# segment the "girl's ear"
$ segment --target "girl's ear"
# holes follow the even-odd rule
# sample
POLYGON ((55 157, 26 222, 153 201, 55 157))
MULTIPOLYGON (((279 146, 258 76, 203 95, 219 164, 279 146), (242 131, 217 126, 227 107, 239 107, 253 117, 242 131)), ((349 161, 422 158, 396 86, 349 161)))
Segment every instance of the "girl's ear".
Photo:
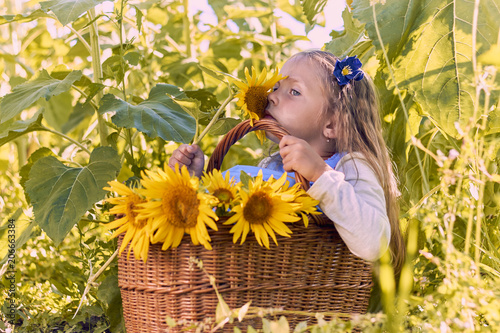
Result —
POLYGON ((323 130, 323 134, 326 138, 331 139, 336 138, 336 134, 337 132, 336 127, 336 123, 333 119, 329 119, 324 123, 323 130))

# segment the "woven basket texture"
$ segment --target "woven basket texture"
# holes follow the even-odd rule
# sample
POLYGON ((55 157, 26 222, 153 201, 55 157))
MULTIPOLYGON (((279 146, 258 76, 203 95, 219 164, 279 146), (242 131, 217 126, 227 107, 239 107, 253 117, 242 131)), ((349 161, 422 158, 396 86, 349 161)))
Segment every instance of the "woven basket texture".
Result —
MULTIPOLYGON (((321 312, 333 312, 345 314, 366 314, 372 283, 372 272, 370 264, 352 254, 340 237, 333 224, 326 216, 320 215, 305 228, 302 221, 288 224, 293 233, 290 238, 278 236, 278 247, 271 241, 270 249, 262 248, 250 232, 244 244, 234 244, 229 230, 232 226, 223 225, 224 217, 218 221, 218 231, 209 230, 213 250, 207 250, 201 245, 192 245, 189 235, 185 235, 179 247, 163 251, 160 244, 151 244, 147 262, 123 255, 119 256, 119 286, 121 291, 126 328, 128 333, 143 332, 181 332, 181 327, 171 328, 166 323, 167 316, 177 321, 204 321, 214 317, 218 300, 209 278, 201 269, 190 263, 190 257, 200 259, 208 274, 213 275, 218 290, 231 309, 237 308, 252 300, 252 307, 275 308, 312 313, 321 312)), ((286 315, 292 329, 299 322, 306 320, 311 324, 315 322, 314 316, 286 315)), ((261 323, 261 318, 233 324, 245 331, 248 324, 258 328, 261 323)), ((214 153, 221 160, 232 143, 227 143, 230 132, 219 145, 223 152, 214 153)), ((213 163, 213 154, 208 169, 220 166, 220 160, 213 163)), ((262 129, 262 121, 249 130, 262 129)), ((241 133, 236 133, 238 138, 250 131, 246 129, 241 133)), ((233 328, 227 324, 224 330, 233 332, 233 328)))

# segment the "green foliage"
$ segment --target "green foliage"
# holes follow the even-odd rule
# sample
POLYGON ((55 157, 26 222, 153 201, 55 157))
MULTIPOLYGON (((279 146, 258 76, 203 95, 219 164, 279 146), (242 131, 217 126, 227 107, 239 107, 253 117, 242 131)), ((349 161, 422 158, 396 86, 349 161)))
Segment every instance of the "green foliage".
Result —
POLYGON ((97 5, 105 1, 106 0, 74 0, 70 1, 66 0, 52 0, 48 1, 44 1, 40 2, 41 7, 43 11, 48 12, 49 10, 53 12, 61 23, 62 25, 66 25, 76 20, 79 16, 92 9, 97 5))
POLYGON ((55 96, 69 90, 72 84, 81 78, 81 71, 74 71, 69 74, 62 80, 58 80, 51 77, 46 70, 42 70, 37 78, 17 86, 14 88, 12 93, 6 95, 2 100, 0 106, 0 121, 3 123, 18 115, 22 111, 38 101, 42 97, 48 100, 53 96, 55 96))
MULTIPOLYGON (((361 22, 365 24, 368 35, 377 48, 381 48, 375 28, 375 19, 379 22, 380 33, 393 68, 396 82, 386 81, 390 85, 398 84, 400 89, 407 89, 420 105, 425 115, 429 116, 437 126, 449 135, 457 136, 456 121, 463 127, 472 116, 476 121, 480 115, 474 112, 480 101, 475 98, 476 94, 474 80, 474 65, 471 61, 473 52, 484 53, 497 41, 499 9, 498 4, 495 0, 485 0, 480 2, 478 15, 481 23, 473 27, 474 2, 458 0, 400 1, 388 1, 383 5, 370 6, 370 1, 364 0, 356 4, 353 14, 361 22), (472 40, 473 28, 477 28, 477 40, 472 40)), ((498 98, 498 93, 494 91, 494 97, 498 98)), ((500 83, 500 76, 496 83, 500 83)))
POLYGON ((194 119, 187 114, 180 105, 173 101, 173 98, 181 98, 185 97, 184 93, 176 87, 171 85, 160 84, 152 88, 148 99, 136 105, 132 105, 110 94, 105 95, 101 100, 101 106, 98 113, 102 114, 111 111, 116 111, 116 113, 111 119, 113 123, 119 127, 130 128, 135 128, 152 138, 160 137, 167 141, 173 141, 186 143, 193 139, 195 123, 194 119))
POLYGON ((43 157, 34 163, 29 173, 29 179, 26 183, 26 191, 30 196, 35 216, 37 222, 57 246, 86 212, 98 201, 103 199, 106 193, 104 189, 108 181, 115 179, 120 167, 119 157, 113 149, 108 147, 99 147, 94 150, 90 156, 89 164, 87 166, 74 168, 66 166, 53 156, 43 157))

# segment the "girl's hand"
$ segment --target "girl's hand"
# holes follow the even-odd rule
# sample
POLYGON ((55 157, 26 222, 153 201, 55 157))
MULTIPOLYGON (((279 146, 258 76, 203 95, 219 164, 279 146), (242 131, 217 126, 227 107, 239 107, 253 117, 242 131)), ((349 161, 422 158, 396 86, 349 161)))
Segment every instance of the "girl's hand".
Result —
POLYGON ((169 160, 168 165, 173 169, 175 169, 175 165, 178 164, 180 169, 182 166, 186 166, 190 174, 195 176, 200 177, 203 171, 204 167, 204 155, 201 149, 198 145, 192 145, 182 144, 178 149, 174 150, 169 160))
POLYGON ((314 149, 305 141, 294 136, 287 135, 282 138, 279 144, 280 150, 280 154, 283 160, 283 166, 285 171, 290 172, 298 172, 308 180, 313 182, 317 180, 324 172, 332 169, 314 149))

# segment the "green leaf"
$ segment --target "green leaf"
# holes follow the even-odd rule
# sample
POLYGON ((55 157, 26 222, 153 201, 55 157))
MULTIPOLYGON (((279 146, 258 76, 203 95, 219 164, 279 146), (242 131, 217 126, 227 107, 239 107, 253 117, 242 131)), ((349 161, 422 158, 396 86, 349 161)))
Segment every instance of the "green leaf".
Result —
POLYGON ((328 0, 302 0, 302 5, 304 13, 310 26, 307 30, 309 30, 309 31, 315 26, 317 22, 318 16, 321 13, 323 13, 325 5, 326 5, 328 0))
POLYGON ((491 111, 488 115, 487 126, 486 133, 489 134, 493 134, 500 133, 500 111, 497 106, 496 110, 491 111))
POLYGON ((0 124, 0 147, 5 144, 21 136, 30 132, 42 130, 47 130, 41 123, 43 117, 42 113, 42 109, 38 110, 33 116, 33 117, 27 120, 21 120, 13 122, 12 119, 0 124))
POLYGON ((91 154, 89 164, 84 167, 74 168, 66 166, 53 156, 44 157, 35 162, 29 174, 29 179, 26 183, 26 189, 31 199, 36 220, 39 225, 56 244, 60 244, 71 229, 90 208, 98 201, 103 199, 106 193, 103 189, 109 181, 115 179, 120 167, 120 159, 115 150, 109 147, 98 147, 91 154))
POLYGON ((305 18, 302 7, 299 1, 290 2, 289 0, 277 0, 276 3, 277 7, 290 15, 294 18, 299 21, 304 22, 306 18, 305 18))
POLYGON ((217 99, 217 98, 214 94, 209 91, 205 89, 199 89, 197 90, 189 90, 185 91, 185 93, 187 97, 196 99, 201 102, 200 109, 205 112, 208 112, 219 108, 220 104, 217 99))
POLYGON ((46 12, 50 10, 54 13, 63 26, 67 24, 76 20, 80 15, 93 8, 97 5, 102 3, 107 0, 52 0, 50 1, 44 1, 40 2, 41 9, 46 12))
MULTIPOLYGON (((20 207, 14 214, 4 221, 4 222, 0 227, 0 265, 4 265, 9 259, 9 231, 9 224, 11 224, 12 220, 14 221, 15 239, 15 248, 20 249, 31 237, 32 231, 35 224, 31 221, 27 220, 26 216, 24 216, 23 211, 20 207)), ((8 269, 12 267, 7 266, 8 269)))
POLYGON ((307 328, 307 321, 302 321, 295 326, 294 333, 305 332, 306 332, 307 328))
POLYGON ((290 331, 289 325, 287 319, 283 316, 281 316, 278 321, 271 321, 270 324, 271 332, 276 333, 289 333, 290 331))
POLYGON ((209 131, 210 134, 215 136, 224 135, 241 122, 239 119, 231 118, 221 118, 215 123, 209 131))
POLYGON ((39 9, 31 13, 27 14, 5 15, 1 15, 0 18, 0 25, 8 23, 15 22, 21 23, 30 22, 36 20, 40 18, 52 18, 54 17, 39 9))
POLYGON ((224 6, 224 10, 228 15, 228 19, 244 19, 249 17, 256 18, 264 16, 269 16, 274 13, 268 8, 262 7, 237 7, 228 5, 224 6))
MULTIPOLYGON (((394 70, 396 81, 401 89, 407 89, 421 106, 424 114, 429 116, 436 125, 446 133, 453 136, 458 134, 454 123, 458 123, 463 129, 474 114, 474 108, 483 105, 482 96, 478 105, 474 105, 475 95, 474 76, 472 64, 472 17, 474 10, 474 3, 466 0, 430 0, 424 1, 402 0, 388 0, 385 5, 375 5, 377 21, 383 41, 394 70)), ((480 24, 478 24, 476 45, 478 54, 483 54, 497 41, 500 7, 496 0, 484 0, 479 3, 480 24)), ((372 10, 369 0, 361 0, 356 5, 353 16, 366 24, 367 33, 379 51, 381 50, 375 28, 372 10)), ((500 92, 494 90, 491 100, 497 100, 500 92)), ((393 81, 388 81, 389 89, 394 86, 393 81)), ((496 83, 500 85, 500 76, 497 76, 496 83)))
POLYGON ((331 32, 330 36, 332 36, 332 41, 331 41, 325 45, 325 49, 330 52, 341 58, 351 55, 351 52, 355 45, 364 38, 364 26, 357 21, 353 19, 352 15, 347 6, 342 13, 342 17, 344 22, 344 31, 340 32, 335 31, 335 30, 331 32))
POLYGON ((193 118, 198 119, 201 117, 207 117, 205 116, 204 116, 200 109, 201 103, 201 102, 196 99, 190 98, 184 98, 180 99, 176 99, 175 102, 187 113, 193 117, 193 118))
POLYGON ((500 68, 500 59, 499 54, 500 56, 500 44, 493 44, 490 49, 485 52, 478 57, 478 61, 486 65, 494 65, 498 67, 496 68, 500 68))
POLYGON ((82 75, 82 71, 74 71, 69 74, 62 80, 54 79, 44 70, 42 70, 37 78, 17 86, 13 90, 13 92, 4 96, 0 104, 0 122, 5 122, 14 117, 37 101, 42 97, 48 100, 53 96, 60 94, 69 90, 74 82, 80 79, 82 75))
POLYGON ((37 150, 30 155, 27 162, 20 170, 19 175, 21 176, 20 185, 24 188, 26 200, 29 205, 31 202, 29 195, 26 191, 26 183, 29 179, 29 174, 34 163, 40 159, 44 157, 51 156, 57 156, 50 149, 46 147, 42 147, 37 150))
POLYGON ((76 127, 82 124, 85 119, 89 119, 94 113, 94 108, 87 103, 82 104, 78 102, 73 108, 72 112, 69 116, 69 118, 67 122, 63 124, 61 129, 63 133, 68 133, 76 127))
POLYGON ((107 306, 105 310, 106 314, 110 321, 110 326, 109 328, 111 332, 124 332, 124 326, 123 311, 121 295, 118 283, 117 271, 112 274, 107 276, 103 282, 100 285, 98 289, 97 294, 98 299, 105 303, 107 306))
POLYGON ((124 55, 124 58, 129 64, 133 66, 137 66, 138 65, 140 60, 142 57, 142 55, 140 53, 132 51, 130 51, 124 55))
POLYGON ((173 317, 167 316, 166 318, 166 322, 168 326, 172 328, 175 327, 176 327, 177 323, 176 323, 175 319, 171 318, 173 317))
POLYGON ((50 128, 52 128, 60 132, 62 131, 62 127, 69 119, 70 114, 73 107, 72 104, 72 95, 68 92, 64 92, 64 93, 54 96, 48 101, 42 100, 40 102, 44 109, 43 113, 45 121, 46 121, 50 128))
POLYGON ((238 321, 240 321, 241 322, 244 318, 249 309, 250 305, 251 305, 251 301, 248 302, 238 310, 238 321))
POLYGON ((184 92, 177 87, 165 84, 157 84, 151 91, 148 99, 137 105, 133 105, 118 98, 111 94, 106 95, 102 98, 99 113, 101 114, 112 111, 116 111, 116 113, 111 119, 116 126, 128 128, 135 128, 153 138, 160 137, 167 141, 173 141, 187 143, 193 138, 195 131, 195 122, 194 118, 187 114, 172 98, 186 98, 184 92))

